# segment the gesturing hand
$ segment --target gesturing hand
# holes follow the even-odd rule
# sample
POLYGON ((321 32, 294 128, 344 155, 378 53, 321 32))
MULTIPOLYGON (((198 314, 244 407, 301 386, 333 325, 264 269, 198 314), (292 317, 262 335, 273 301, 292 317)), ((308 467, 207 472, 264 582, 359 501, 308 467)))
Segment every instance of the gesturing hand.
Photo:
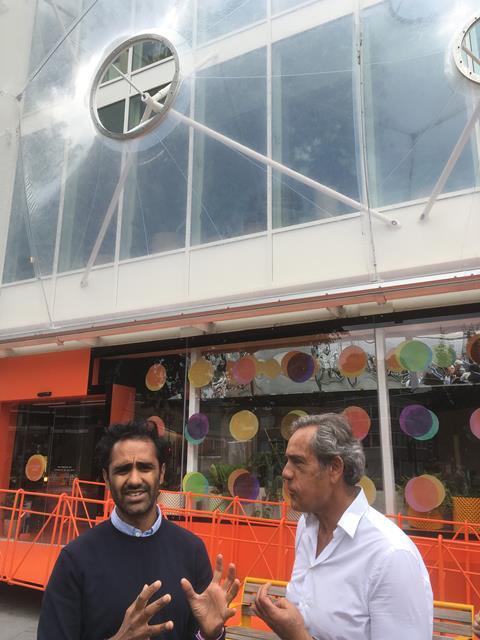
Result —
POLYGON ((235 614, 235 609, 229 609, 228 606, 238 593, 240 583, 236 576, 235 565, 230 564, 228 569, 227 576, 222 584, 223 562, 222 555, 217 555, 215 570, 211 583, 203 593, 197 595, 188 579, 182 578, 181 583, 192 611, 199 625, 202 634, 206 640, 216 640, 220 634, 226 620, 235 614))
POLYGON ((127 609, 121 626, 117 633, 109 640, 149 640, 151 636, 156 636, 165 631, 169 631, 173 629, 173 622, 169 621, 164 623, 152 625, 148 624, 149 620, 166 605, 170 602, 171 596, 167 594, 148 605, 148 601, 161 586, 161 582, 158 580, 150 585, 145 585, 140 593, 131 605, 127 609))
POLYGON ((311 640, 311 637, 305 627, 304 621, 298 609, 285 598, 279 598, 274 603, 268 594, 268 590, 271 586, 270 582, 259 587, 254 603, 254 608, 258 616, 283 640, 311 640))

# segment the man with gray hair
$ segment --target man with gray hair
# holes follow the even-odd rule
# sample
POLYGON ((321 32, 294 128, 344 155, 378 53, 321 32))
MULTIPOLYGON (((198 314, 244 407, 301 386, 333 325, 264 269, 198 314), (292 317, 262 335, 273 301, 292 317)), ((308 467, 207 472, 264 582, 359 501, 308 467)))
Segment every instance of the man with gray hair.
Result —
POLYGON ((283 477, 293 508, 304 513, 297 526, 295 562, 286 597, 273 604, 268 595, 268 583, 259 589, 254 605, 259 615, 283 640, 432 640, 433 598, 429 577, 423 561, 414 543, 392 522, 369 505, 363 491, 357 484, 364 473, 365 457, 361 443, 353 437, 350 425, 340 414, 329 413, 302 417, 292 425, 292 434, 287 447, 283 477))

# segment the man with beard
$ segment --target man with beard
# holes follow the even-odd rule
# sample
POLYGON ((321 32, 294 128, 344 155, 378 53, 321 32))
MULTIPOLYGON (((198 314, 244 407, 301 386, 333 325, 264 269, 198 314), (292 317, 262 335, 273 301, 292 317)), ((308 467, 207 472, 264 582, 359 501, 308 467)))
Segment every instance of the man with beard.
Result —
POLYGON ((304 513, 297 526, 294 566, 286 597, 273 604, 268 595, 268 584, 259 588, 254 605, 260 617, 274 630, 281 640, 431 640, 433 616, 433 597, 427 570, 416 546, 400 528, 369 505, 362 489, 357 484, 364 473, 365 457, 361 443, 353 437, 350 425, 341 415, 330 413, 299 418, 293 425, 286 452, 287 461, 282 474, 293 508, 304 513))
POLYGON ((110 490, 115 506, 110 519, 89 530, 63 548, 52 573, 42 603, 37 640, 154 640, 164 634, 171 640, 218 640, 224 637, 224 623, 235 612, 227 607, 238 591, 239 582, 235 577, 235 567, 230 564, 226 579, 222 582, 223 560, 218 555, 214 576, 203 542, 192 533, 163 518, 157 503, 159 488, 165 474, 165 445, 159 438, 153 423, 132 423, 109 426, 98 445, 97 451, 106 484, 110 490))

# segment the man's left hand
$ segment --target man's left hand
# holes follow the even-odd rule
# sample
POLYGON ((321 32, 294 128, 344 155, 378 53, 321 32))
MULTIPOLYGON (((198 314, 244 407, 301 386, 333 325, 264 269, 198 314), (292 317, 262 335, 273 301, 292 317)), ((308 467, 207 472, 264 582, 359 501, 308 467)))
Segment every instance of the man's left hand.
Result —
POLYGON ((254 608, 258 616, 283 640, 313 640, 306 629, 303 618, 298 609, 290 602, 285 598, 279 598, 274 603, 268 594, 268 590, 271 586, 270 582, 259 587, 254 604, 254 608))
POLYGON ((188 579, 182 578, 181 583, 193 613, 199 625, 200 630, 205 640, 216 640, 222 632, 226 620, 235 615, 235 609, 229 609, 228 606, 238 593, 240 582, 236 577, 235 565, 230 564, 227 572, 227 576, 222 583, 223 565, 223 557, 218 554, 213 578, 210 584, 203 593, 197 595, 188 579))

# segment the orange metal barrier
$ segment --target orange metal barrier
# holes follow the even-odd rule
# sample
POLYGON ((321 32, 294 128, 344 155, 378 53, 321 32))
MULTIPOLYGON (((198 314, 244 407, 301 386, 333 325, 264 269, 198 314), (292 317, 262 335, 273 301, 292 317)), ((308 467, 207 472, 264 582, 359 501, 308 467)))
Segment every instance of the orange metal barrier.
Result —
MULTIPOLYGON (((288 580, 294 559, 294 548, 297 514, 285 503, 272 503, 198 494, 161 491, 159 502, 165 516, 200 536, 204 540, 211 561, 221 552, 228 562, 235 562, 239 576, 255 575, 267 579, 288 580)), ((44 589, 61 547, 87 529, 108 517, 114 504, 102 483, 75 481, 70 495, 64 494, 59 495, 0 489, 0 580, 37 589, 44 589), (92 493, 103 497, 92 498, 92 493)), ((430 520, 431 526, 438 526, 442 533, 432 535, 432 530, 425 530, 425 520, 399 514, 390 517, 410 535, 418 547, 429 570, 436 599, 470 603, 480 609, 480 541, 477 524, 430 520)))

